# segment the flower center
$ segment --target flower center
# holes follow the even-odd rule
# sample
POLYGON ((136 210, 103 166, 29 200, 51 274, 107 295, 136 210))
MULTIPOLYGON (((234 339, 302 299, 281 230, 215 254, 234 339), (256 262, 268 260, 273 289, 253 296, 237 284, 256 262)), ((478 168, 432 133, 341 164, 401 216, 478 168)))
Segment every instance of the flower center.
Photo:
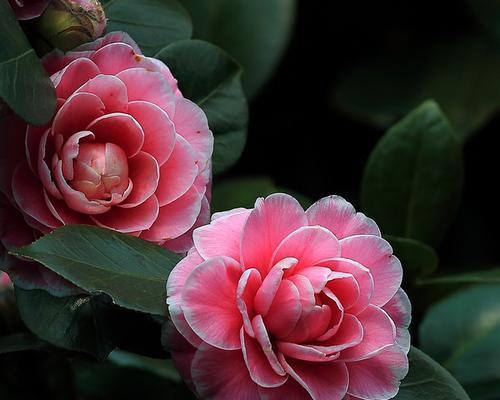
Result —
POLYGON ((113 193, 123 194, 128 185, 128 163, 126 154, 120 147, 112 143, 81 143, 79 146, 79 153, 74 162, 74 178, 71 182, 71 185, 74 189, 84 193, 89 200, 106 200, 111 198, 113 193))

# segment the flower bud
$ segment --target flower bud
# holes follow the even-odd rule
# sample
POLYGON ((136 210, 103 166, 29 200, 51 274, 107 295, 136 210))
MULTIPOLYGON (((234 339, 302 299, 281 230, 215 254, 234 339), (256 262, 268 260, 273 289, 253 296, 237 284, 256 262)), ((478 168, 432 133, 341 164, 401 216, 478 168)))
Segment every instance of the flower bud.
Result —
POLYGON ((42 38, 47 43, 51 46, 66 51, 84 43, 94 40, 102 35, 106 27, 106 18, 102 6, 98 0, 53 0, 49 5, 41 17, 36 21, 37 25, 36 31, 42 38))

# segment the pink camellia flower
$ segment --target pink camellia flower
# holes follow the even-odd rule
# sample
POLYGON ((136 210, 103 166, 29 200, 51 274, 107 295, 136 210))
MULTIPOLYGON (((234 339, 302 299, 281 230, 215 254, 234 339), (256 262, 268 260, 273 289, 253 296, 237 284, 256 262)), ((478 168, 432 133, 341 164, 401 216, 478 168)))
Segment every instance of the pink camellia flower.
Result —
POLYGON ((10 286, 11 284, 11 282, 8 275, 4 272, 0 271, 0 289, 4 287, 10 286))
POLYGON ((15 15, 18 20, 27 20, 35 18, 40 16, 49 4, 51 0, 8 0, 13 10, 15 15))
POLYGON ((283 194, 275 194, 263 199, 258 199, 253 210, 239 209, 213 215, 211 224, 194 230, 194 247, 171 273, 167 285, 169 311, 173 325, 167 331, 167 342, 170 346, 174 360, 186 381, 201 398, 222 400, 245 399, 297 400, 388 399, 396 395, 401 380, 408 372, 410 305, 407 295, 401 290, 402 268, 374 221, 355 211, 351 204, 337 196, 322 198, 305 212, 294 198, 283 194))
POLYGON ((171 72, 161 61, 143 56, 135 43, 125 33, 113 33, 66 54, 57 51, 48 55, 43 62, 56 88, 58 100, 57 113, 46 126, 27 126, 15 117, 5 118, 0 130, 11 138, 3 138, 9 144, 0 151, 0 157, 7 160, 0 181, 1 189, 21 213, 27 225, 39 234, 45 234, 58 227, 68 224, 92 224, 140 237, 167 247, 178 252, 185 252, 192 244, 191 229, 208 221, 213 139, 205 114, 196 104, 183 97, 171 72), (22 149, 12 149, 19 141, 24 142, 22 149), (14 155, 22 153, 21 159, 14 155))

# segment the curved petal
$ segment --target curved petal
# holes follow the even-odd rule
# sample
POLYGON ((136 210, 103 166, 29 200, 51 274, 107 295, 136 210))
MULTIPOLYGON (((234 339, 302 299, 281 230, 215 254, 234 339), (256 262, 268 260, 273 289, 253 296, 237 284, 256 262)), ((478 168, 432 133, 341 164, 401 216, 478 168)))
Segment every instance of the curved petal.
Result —
MULTIPOLYGON (((118 205, 119 207, 128 208, 136 207, 144 202, 153 195, 156 191, 160 177, 159 167, 155 158, 149 154, 142 151, 140 151, 137 155, 128 160, 129 174, 129 178, 133 184, 132 190, 124 202, 118 205)), ((161 206, 160 202, 158 201, 159 205, 161 206)))
POLYGON ((265 324, 268 330, 273 336, 282 338, 287 336, 294 330, 301 315, 302 311, 300 298, 300 294, 296 286, 291 282, 287 280, 283 280, 280 284, 269 310, 264 318, 265 324))
POLYGON ((38 160, 36 168, 39 177, 46 191, 50 193, 54 197, 58 199, 63 199, 62 195, 56 185, 53 178, 52 172, 47 164, 46 160, 47 150, 50 148, 49 152, 53 155, 53 140, 50 135, 50 131, 48 128, 45 132, 41 138, 39 143, 38 154, 38 160))
POLYGON ((321 292, 325 287, 329 280, 332 272, 329 268, 316 266, 317 267, 308 267, 300 269, 301 270, 296 273, 307 278, 311 284, 315 293, 317 294, 321 292))
POLYGON ((281 355, 280 360, 288 373, 304 387, 313 400, 335 399, 342 400, 347 391, 349 380, 349 376, 345 363, 334 361, 318 363, 313 363, 305 361, 287 358, 281 355))
POLYGON ((194 243, 201 256, 205 259, 217 256, 227 256, 236 260, 240 260, 240 253, 241 235, 249 214, 251 210, 242 209, 240 212, 229 214, 214 218, 217 214, 212 215, 212 222, 208 225, 203 226, 196 229, 193 234, 194 243))
POLYGON ((286 383, 279 387, 275 388, 259 388, 260 396, 260 400, 301 400, 310 399, 309 395, 298 382, 294 379, 289 378, 286 383))
POLYGON ((221 350, 210 346, 206 344, 202 344, 197 351, 194 357, 191 370, 192 379, 196 390, 200 397, 207 400, 260 400, 258 387, 251 379, 247 368, 245 364, 241 350, 229 351, 221 350))
POLYGON ((47 206, 51 212, 63 225, 76 224, 91 224, 92 221, 89 219, 87 215, 75 212, 67 206, 65 202, 51 197, 44 191, 44 196, 45 202, 47 206))
POLYGON ((194 269, 204 261, 195 249, 193 250, 177 264, 170 274, 167 281, 167 304, 173 304, 181 300, 182 294, 182 290, 189 275, 194 269))
POLYGON ((315 342, 312 346, 316 349, 328 354, 336 353, 358 344, 362 341, 364 334, 363 326, 356 317, 349 314, 345 314, 338 330, 334 335, 327 340, 315 342))
POLYGON ((128 100, 127 89, 124 83, 117 77, 110 75, 103 75, 101 74, 91 79, 76 90, 76 93, 82 92, 94 94, 100 98, 104 105, 107 113, 122 112, 126 112, 128 108, 128 100))
POLYGON ((203 342, 195 333, 191 328, 187 322, 184 315, 181 305, 178 303, 174 304, 171 304, 168 308, 170 318, 176 329, 190 344, 196 348, 200 346, 203 342))
POLYGON ((253 318, 252 323, 253 330, 255 333, 255 338, 260 345, 268 361, 275 373, 281 376, 285 376, 286 373, 281 365, 273 348, 273 345, 270 338, 262 316, 258 315, 253 318))
POLYGON ((85 129, 94 133, 97 142, 104 143, 112 143, 117 145, 123 149, 129 158, 138 154, 141 149, 144 142, 144 133, 140 125, 134 118, 127 114, 121 113, 110 113, 96 119, 89 124, 85 129))
POLYGON ((300 360, 315 362, 327 362, 332 361, 338 358, 339 354, 338 353, 332 354, 328 354, 321 350, 312 346, 305 344, 301 344, 279 341, 278 340, 277 345, 278 350, 285 356, 300 360))
POLYGON ((152 103, 144 101, 134 101, 129 103, 128 108, 128 112, 133 118, 139 122, 144 132, 144 143, 142 150, 152 155, 157 161, 161 167, 171 156, 173 150, 176 143, 176 134, 174 125, 166 112, 158 106, 152 103))
POLYGON ((103 214, 91 216, 92 220, 99 226, 115 230, 123 233, 127 233, 149 229, 149 228, 155 221, 158 216, 159 210, 159 206, 156 198, 153 194, 145 201, 135 207, 129 208, 112 207, 109 211, 103 214))
POLYGON ((77 58, 71 62, 63 69, 50 77, 56 89, 56 93, 58 98, 66 99, 72 95, 78 88, 99 74, 99 69, 89 58, 77 58))
POLYGON ((17 20, 27 20, 35 18, 41 15, 51 0, 32 0, 28 2, 21 2, 21 3, 17 0, 9 0, 10 5, 11 5, 17 20), (22 3, 22 6, 18 5, 22 3))
POLYGON ((410 345, 410 336, 408 329, 411 322, 411 303, 406 293, 400 288, 391 300, 381 308, 388 314, 395 324, 396 328, 396 341, 406 353, 409 351, 410 345))
MULTIPOLYGON (((70 136, 63 146, 60 153, 60 158, 62 162, 62 169, 63 175, 66 180, 70 181, 74 179, 74 171, 73 167, 75 158, 78 157, 80 140, 87 138, 94 139, 95 137, 93 133, 89 131, 80 131, 70 136)), ((40 154, 39 161, 43 161, 44 154, 40 154)))
POLYGON ((363 214, 355 211, 354 207, 340 196, 328 196, 314 203, 306 212, 307 217, 310 225, 319 225, 324 227, 334 233, 336 237, 340 239, 354 235, 367 234, 372 235, 381 236, 379 228, 374 221, 363 214))
POLYGON ((111 75, 115 75, 122 71, 132 68, 143 67, 142 62, 143 58, 140 54, 136 54, 135 49, 129 44, 121 42, 116 42, 112 43, 109 43, 98 49, 89 57, 98 67, 102 74, 111 75))
POLYGON ((134 40, 127 33, 120 31, 111 32, 91 42, 86 43, 79 46, 72 51, 95 51, 109 44, 114 43, 124 43, 130 45, 136 54, 142 54, 140 49, 134 40))
POLYGON ((150 229, 142 233, 141 237, 147 240, 156 241, 169 240, 178 237, 189 230, 192 227, 200 213, 203 194, 200 194, 193 186, 186 193, 177 200, 160 208, 158 217, 150 229))
POLYGON ((182 306, 186 320, 196 334, 207 343, 215 347, 226 350, 241 349, 240 330, 243 325, 243 320, 236 303, 236 297, 238 282, 242 273, 241 265, 229 258, 219 257, 205 261, 193 270, 186 281, 182 294, 182 306))
POLYGON ((385 400, 393 398, 398 393, 400 381, 406 376, 408 369, 408 360, 406 354, 397 346, 393 346, 374 357, 361 361, 347 363, 347 367, 349 372, 349 384, 348 393, 352 396, 358 397, 364 399, 376 399, 385 400))
POLYGON ((295 257, 298 261, 295 271, 301 270, 299 268, 314 266, 319 261, 328 258, 337 257, 340 253, 340 246, 336 237, 329 231, 325 228, 318 226, 306 226, 298 229, 289 234, 277 247, 272 257, 272 266, 278 261, 286 257, 295 257))
POLYGON ((363 327, 363 339, 358 345, 348 348, 342 352, 340 358, 343 360, 356 361, 372 357, 380 352, 384 349, 395 344, 396 332, 395 325, 386 312, 377 307, 370 305, 364 311, 357 315, 357 318, 363 327))
POLYGON ((294 275, 287 278, 290 281, 295 285, 299 292, 299 296, 301 304, 302 313, 307 313, 311 311, 315 304, 315 294, 313 286, 309 280, 305 276, 299 275, 294 275))
POLYGON ((56 228, 62 225, 61 222, 56 219, 47 206, 44 199, 43 188, 41 184, 31 172, 26 162, 22 162, 15 170, 12 180, 12 192, 15 201, 21 210, 40 223, 52 229, 56 228))
POLYGON ((284 238, 297 229, 307 224, 305 213, 299 203, 291 196, 284 194, 273 194, 264 199, 260 198, 256 201, 255 207, 250 214, 243 231, 241 247, 241 260, 243 265, 250 268, 254 267, 260 270, 261 274, 266 275, 269 269, 273 253, 284 238))
POLYGON ((328 289, 332 291, 341 303, 344 309, 350 308, 357 303, 360 296, 360 288, 356 280, 353 275, 347 273, 332 271, 329 282, 327 284, 328 289))
POLYGON ((394 295, 400 287, 402 280, 402 267, 400 261, 394 256, 390 244, 385 240, 379 237, 371 235, 360 235, 345 238, 340 241, 342 258, 346 258, 354 260, 358 262, 370 270, 374 283, 374 289, 371 303, 378 306, 382 306, 388 302, 394 295))
POLYGON ((246 269, 242 275, 238 283, 236 298, 238 308, 242 316, 244 328, 250 337, 255 337, 255 333, 252 326, 252 320, 255 314, 253 302, 255 295, 262 282, 260 274, 257 269, 246 269))

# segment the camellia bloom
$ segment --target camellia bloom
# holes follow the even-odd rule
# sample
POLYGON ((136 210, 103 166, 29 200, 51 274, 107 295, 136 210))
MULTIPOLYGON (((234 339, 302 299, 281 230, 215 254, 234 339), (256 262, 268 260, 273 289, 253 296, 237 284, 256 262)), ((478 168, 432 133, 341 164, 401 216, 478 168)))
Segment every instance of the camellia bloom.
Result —
POLYGON ((186 257, 172 271, 167 284, 169 310, 173 324, 167 331, 167 339, 175 362, 186 381, 201 398, 222 400, 245 399, 308 399, 323 400, 360 399, 389 399, 396 395, 401 380, 408 372, 410 305, 407 295, 401 290, 402 268, 374 221, 355 211, 351 204, 339 197, 333 196, 321 199, 305 212, 294 198, 283 194, 276 194, 257 201, 253 210, 239 209, 213 215, 211 224, 194 230, 194 246, 186 257))
POLYGON ((66 54, 52 52, 43 61, 57 92, 58 108, 52 120, 45 127, 27 126, 17 118, 5 118, 0 131, 9 135, 8 144, 2 151, 5 167, 1 176, 2 190, 21 213, 26 224, 38 234, 45 234, 58 227, 68 224, 92 224, 137 236, 180 252, 186 251, 192 244, 190 229, 208 221, 213 138, 203 111, 194 103, 183 97, 169 68, 158 60, 143 56, 135 43, 125 33, 113 33, 66 54), (14 148, 21 141, 21 147, 14 148))
POLYGON ((51 0, 8 0, 13 10, 15 15, 18 20, 27 20, 35 18, 40 16, 49 4, 51 0))
POLYGON ((10 280, 8 276, 5 272, 1 272, 0 270, 0 288, 8 286, 12 285, 11 284, 10 280))

